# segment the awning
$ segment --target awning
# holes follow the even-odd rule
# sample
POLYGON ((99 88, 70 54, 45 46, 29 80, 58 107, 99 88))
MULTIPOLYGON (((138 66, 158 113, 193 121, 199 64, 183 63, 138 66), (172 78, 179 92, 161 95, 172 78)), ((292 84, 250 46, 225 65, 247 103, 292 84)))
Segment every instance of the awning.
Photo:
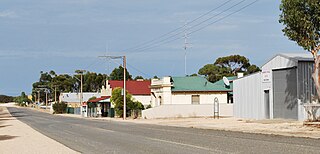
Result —
POLYGON ((88 102, 94 103, 101 102, 110 102, 110 96, 102 96, 102 97, 87 101, 88 102))

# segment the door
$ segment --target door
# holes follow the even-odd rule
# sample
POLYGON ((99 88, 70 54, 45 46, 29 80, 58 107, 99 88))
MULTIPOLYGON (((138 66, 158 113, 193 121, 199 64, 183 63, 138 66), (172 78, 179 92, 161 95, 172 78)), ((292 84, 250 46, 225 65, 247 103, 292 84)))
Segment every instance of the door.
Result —
POLYGON ((266 119, 270 119, 270 91, 268 90, 264 90, 264 99, 265 113, 265 117, 266 119))

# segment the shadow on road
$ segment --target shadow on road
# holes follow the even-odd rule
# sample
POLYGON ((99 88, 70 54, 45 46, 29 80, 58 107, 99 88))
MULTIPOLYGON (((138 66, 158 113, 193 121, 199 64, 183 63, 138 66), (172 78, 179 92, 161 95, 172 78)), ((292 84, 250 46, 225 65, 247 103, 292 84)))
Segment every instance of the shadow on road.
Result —
POLYGON ((2 135, 0 135, 0 141, 8 140, 18 137, 18 136, 2 135))
POLYGON ((3 125, 1 126, 0 127, 1 128, 3 128, 9 126, 13 126, 11 125, 3 125))

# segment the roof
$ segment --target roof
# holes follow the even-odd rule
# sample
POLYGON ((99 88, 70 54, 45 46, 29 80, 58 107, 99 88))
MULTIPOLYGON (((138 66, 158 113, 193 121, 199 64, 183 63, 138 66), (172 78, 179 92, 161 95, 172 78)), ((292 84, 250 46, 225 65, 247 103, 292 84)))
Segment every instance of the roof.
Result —
POLYGON ((172 91, 173 92, 192 91, 231 91, 230 88, 226 88, 224 84, 222 86, 218 80, 219 83, 212 83, 203 77, 195 76, 191 76, 193 77, 172 77, 173 84, 172 91))
POLYGON ((217 87, 222 91, 232 91, 233 89, 233 80, 237 79, 237 77, 235 76, 231 76, 233 77, 226 77, 230 82, 230 86, 226 87, 228 86, 225 86, 223 79, 220 80, 212 84, 217 87))
MULTIPOLYGON (((80 102, 80 93, 61 93, 60 96, 60 100, 62 101, 71 103, 80 102)), ((87 101, 89 99, 93 97, 99 97, 102 95, 98 93, 92 93, 84 92, 83 95, 83 101, 87 101)))
POLYGON ((99 102, 103 100, 105 100, 111 97, 109 96, 100 96, 102 97, 91 100, 88 100, 88 102, 90 102, 94 103, 99 102))
MULTIPOLYGON (((150 95, 151 93, 150 84, 151 86, 151 81, 149 80, 140 81, 128 80, 130 81, 126 81, 126 89, 130 94, 135 95, 150 95)), ((109 83, 111 88, 115 88, 118 87, 123 88, 123 81, 113 80, 109 80, 108 83, 109 83)))
POLYGON ((310 53, 280 53, 282 54, 277 54, 286 58, 293 59, 299 61, 312 61, 314 60, 312 54, 310 53))

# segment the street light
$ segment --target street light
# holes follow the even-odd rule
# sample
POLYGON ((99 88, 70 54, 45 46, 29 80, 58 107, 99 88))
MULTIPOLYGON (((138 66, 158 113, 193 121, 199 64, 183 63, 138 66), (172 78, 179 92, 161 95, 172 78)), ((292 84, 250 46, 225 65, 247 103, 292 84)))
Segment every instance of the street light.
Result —
POLYGON ((126 120, 126 56, 98 56, 101 58, 117 59, 123 59, 124 76, 123 83, 124 81, 123 86, 123 93, 124 99, 123 97, 124 102, 123 107, 123 120, 126 120))

